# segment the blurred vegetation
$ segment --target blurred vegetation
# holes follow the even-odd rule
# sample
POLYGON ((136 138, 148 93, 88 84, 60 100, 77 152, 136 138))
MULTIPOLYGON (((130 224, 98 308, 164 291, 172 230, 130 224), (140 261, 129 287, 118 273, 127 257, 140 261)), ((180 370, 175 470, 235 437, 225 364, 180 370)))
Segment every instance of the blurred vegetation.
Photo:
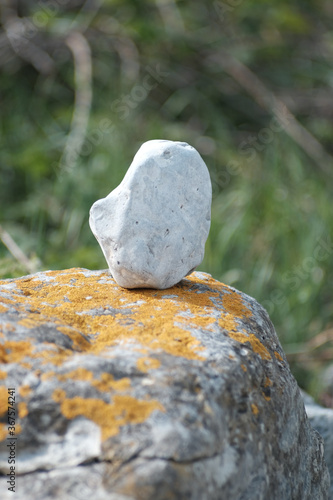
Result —
POLYGON ((232 0, 209 2, 177 0, 51 0, 35 2, 29 0, 1 1, 0 51, 1 88, 0 141, 0 237, 0 276, 5 279, 37 270, 75 267, 106 268, 106 263, 88 225, 88 210, 95 200, 106 195, 119 183, 141 143, 156 138, 186 141, 198 149, 210 169, 213 187, 212 225, 204 261, 200 269, 254 297, 267 308, 301 386, 318 396, 318 373, 333 357, 333 235, 332 212, 333 164, 333 3, 329 0, 232 0), (9 247, 15 242, 24 255, 14 255, 7 249, 9 237, 9 247))

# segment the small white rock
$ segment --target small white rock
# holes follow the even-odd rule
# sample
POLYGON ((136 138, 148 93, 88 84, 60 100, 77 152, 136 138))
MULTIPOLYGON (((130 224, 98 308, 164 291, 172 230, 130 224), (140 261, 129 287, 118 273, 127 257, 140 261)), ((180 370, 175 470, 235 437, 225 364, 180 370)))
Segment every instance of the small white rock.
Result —
POLYGON ((127 288, 151 288, 164 289, 172 286, 194 270, 202 261, 204 254, 204 247, 210 229, 212 191, 208 169, 198 152, 187 143, 164 140, 152 140, 143 144, 135 156, 121 184, 106 197, 94 203, 90 211, 90 227, 101 247, 113 277, 120 286, 127 288))

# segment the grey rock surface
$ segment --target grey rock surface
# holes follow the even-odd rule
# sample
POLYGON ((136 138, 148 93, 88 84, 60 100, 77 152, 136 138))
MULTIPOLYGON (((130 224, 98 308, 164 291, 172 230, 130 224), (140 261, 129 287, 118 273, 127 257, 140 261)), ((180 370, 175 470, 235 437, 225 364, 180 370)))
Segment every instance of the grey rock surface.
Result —
POLYGON ((101 247, 113 277, 121 287, 132 288, 140 287, 162 289, 173 286, 190 273, 203 261, 205 243, 210 229, 212 189, 208 169, 198 152, 187 143, 162 140, 152 140, 143 144, 135 156, 121 184, 106 197, 94 203, 90 211, 90 227, 101 247))
POLYGON ((0 481, 1 499, 30 500, 235 500, 320 500, 328 498, 329 475, 324 461, 322 439, 309 423, 300 392, 266 311, 252 298, 201 273, 194 273, 167 291, 144 289, 127 290, 119 286, 107 271, 70 270, 48 271, 0 283, 0 481), (15 388, 15 402, 15 495, 7 489, 9 430, 7 416, 8 388, 15 388))
POLYGON ((333 500, 333 429, 333 409, 323 407, 315 403, 315 401, 311 397, 304 393, 303 396, 306 412, 313 428, 320 434, 324 442, 324 456, 330 474, 331 482, 330 499, 333 500))

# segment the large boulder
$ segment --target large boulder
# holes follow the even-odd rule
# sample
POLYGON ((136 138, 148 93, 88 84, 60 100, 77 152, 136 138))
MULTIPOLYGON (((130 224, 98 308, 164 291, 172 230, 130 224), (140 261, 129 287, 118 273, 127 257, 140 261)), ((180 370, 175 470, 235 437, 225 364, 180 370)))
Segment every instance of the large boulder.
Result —
POLYGON ((167 500, 275 500, 328 499, 329 477, 323 457, 322 440, 309 424, 299 390, 267 313, 254 299, 201 273, 194 273, 169 290, 136 289, 128 290, 118 287, 108 271, 71 270, 49 271, 17 279, 0 281, 1 381, 0 469, 3 476, 0 480, 1 499, 22 500, 167 500), (14 435, 10 435, 7 417, 9 388, 11 405, 15 410, 14 435), (10 451, 15 460, 10 471, 8 461, 10 451), (16 493, 9 490, 11 479, 16 493))

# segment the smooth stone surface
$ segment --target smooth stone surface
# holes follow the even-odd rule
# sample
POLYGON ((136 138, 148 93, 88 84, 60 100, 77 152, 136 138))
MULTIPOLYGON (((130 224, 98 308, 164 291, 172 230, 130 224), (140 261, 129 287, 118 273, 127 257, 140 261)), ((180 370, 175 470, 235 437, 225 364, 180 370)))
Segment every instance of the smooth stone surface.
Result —
POLYGON ((194 273, 169 290, 127 290, 118 286, 107 271, 69 270, 49 271, 17 279, 0 281, 0 474, 1 500, 202 500, 323 500, 328 498, 329 476, 323 457, 322 439, 312 428, 306 415, 301 395, 266 311, 252 298, 201 273, 194 273), (15 387, 15 398, 17 445, 15 494, 7 490, 8 454, 7 387, 15 387))
POLYGON ((105 198, 95 202, 90 211, 90 227, 101 247, 112 275, 119 285, 126 288, 135 288, 139 287, 163 289, 173 286, 190 273, 203 261, 205 243, 210 229, 212 189, 208 169, 198 152, 187 143, 162 140, 152 140, 143 144, 135 156, 121 184, 105 198))

